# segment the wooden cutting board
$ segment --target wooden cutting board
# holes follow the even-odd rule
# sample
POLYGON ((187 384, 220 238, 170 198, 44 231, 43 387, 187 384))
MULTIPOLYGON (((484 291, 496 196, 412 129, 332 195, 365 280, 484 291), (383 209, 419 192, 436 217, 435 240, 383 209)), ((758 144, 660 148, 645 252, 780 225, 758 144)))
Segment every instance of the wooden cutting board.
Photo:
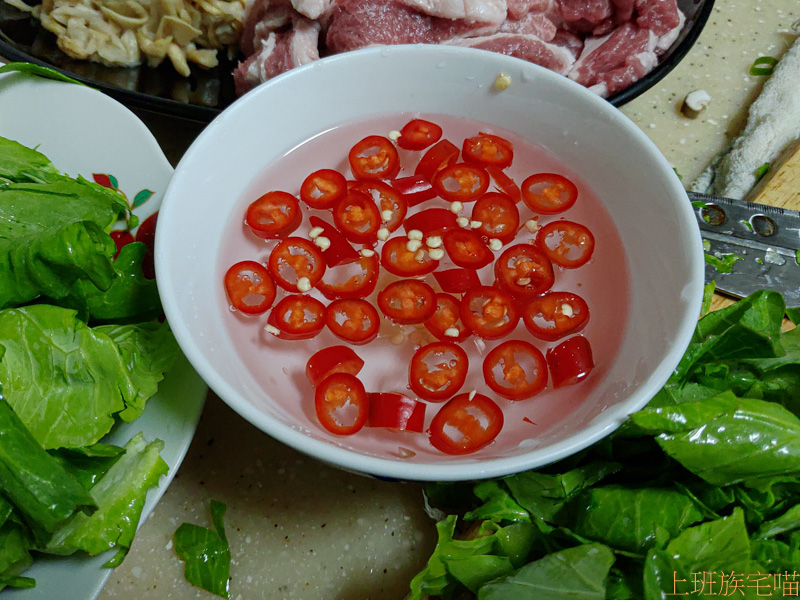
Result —
MULTIPOLYGON (((800 210, 800 140, 780 158, 776 165, 772 166, 766 175, 756 186, 746 200, 794 210, 800 210)), ((711 310, 716 310, 732 304, 735 300, 728 296, 715 293, 711 303, 711 310)))

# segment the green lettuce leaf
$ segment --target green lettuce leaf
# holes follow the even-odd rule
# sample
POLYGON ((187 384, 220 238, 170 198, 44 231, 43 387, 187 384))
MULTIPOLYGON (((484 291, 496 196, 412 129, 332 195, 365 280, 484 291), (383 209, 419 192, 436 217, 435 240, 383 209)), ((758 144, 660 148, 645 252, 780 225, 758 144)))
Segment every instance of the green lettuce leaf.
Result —
POLYGON ((615 560, 613 552, 608 548, 600 544, 589 544, 563 550, 548 555, 521 568, 514 574, 500 578, 481 587, 478 596, 478 600, 527 600, 534 598, 545 600, 566 600, 570 599, 602 600, 606 599, 606 584, 610 569, 615 560))
POLYGON ((7 586, 18 587, 33 587, 30 580, 26 578, 20 578, 19 575, 29 568, 34 563, 30 551, 34 545, 32 541, 22 526, 13 522, 7 522, 0 529, 0 591, 7 586))
POLYGON ((223 598, 230 598, 229 583, 231 556, 223 522, 226 506, 219 502, 211 500, 212 521, 216 530, 185 523, 178 528, 173 536, 175 551, 185 564, 185 577, 190 583, 223 598))
POLYGON ((23 183, 53 183, 64 178, 47 157, 36 150, 25 146, 15 141, 0 136, 0 181, 4 180, 8 182, 23 183))
POLYGON ((125 445, 125 451, 89 491, 98 508, 92 515, 78 513, 56 530, 44 551, 56 554, 70 554, 79 549, 93 555, 112 549, 118 549, 124 555, 130 547, 140 518, 148 490, 158 485, 160 477, 168 472, 168 466, 159 455, 164 445, 160 440, 147 443, 141 434, 137 434, 125 445))
POLYGON ((94 509, 95 502, 78 480, 40 446, 0 392, 0 492, 17 508, 34 531, 44 538, 80 509, 94 509))
POLYGON ((96 444, 114 425, 113 415, 126 408, 123 398, 134 402, 135 392, 116 344, 104 333, 94 331, 77 318, 74 311, 46 305, 34 305, 27 307, 0 311, 0 346, 6 350, 0 362, 0 381, 5 387, 7 400, 40 444, 47 449, 65 447, 72 448, 96 444))

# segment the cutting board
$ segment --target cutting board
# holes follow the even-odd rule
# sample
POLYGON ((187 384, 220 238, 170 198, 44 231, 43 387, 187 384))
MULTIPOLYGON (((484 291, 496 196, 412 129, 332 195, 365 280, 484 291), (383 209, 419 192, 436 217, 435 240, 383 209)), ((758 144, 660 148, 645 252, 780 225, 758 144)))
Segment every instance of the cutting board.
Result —
MULTIPOLYGON (((800 139, 770 169, 765 176, 755 187, 745 200, 752 202, 760 203, 794 210, 800 210, 800 139)), ((732 304, 736 299, 715 292, 711 305, 711 310, 716 310, 732 304)))

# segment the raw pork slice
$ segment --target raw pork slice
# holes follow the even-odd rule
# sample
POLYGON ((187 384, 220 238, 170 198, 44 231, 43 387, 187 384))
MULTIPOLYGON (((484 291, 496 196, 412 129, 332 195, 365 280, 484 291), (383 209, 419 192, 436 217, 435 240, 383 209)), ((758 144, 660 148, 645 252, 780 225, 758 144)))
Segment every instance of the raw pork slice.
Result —
POLYGON ((573 22, 584 21, 593 25, 597 25, 611 17, 613 12, 610 0, 557 0, 562 18, 567 22, 573 22))
POLYGON ((543 13, 548 10, 551 0, 507 0, 507 10, 508 18, 515 20, 519 20, 523 18, 529 13, 543 13))
POLYGON ((499 32, 508 33, 531 34, 546 42, 553 40, 557 32, 556 26, 542 13, 530 12, 521 19, 517 20, 507 19, 501 26, 499 32))
POLYGON ((473 38, 461 38, 448 41, 447 44, 464 46, 486 50, 522 59, 539 65, 561 74, 566 73, 575 60, 574 55, 566 48, 545 42, 533 35, 500 33, 492 35, 473 38))
MULTIPOLYGON (((627 58, 642 53, 654 53, 656 37, 650 30, 640 28, 631 23, 626 23, 604 37, 587 39, 580 57, 570 70, 567 76, 583 85, 589 87, 599 82, 602 75, 620 67, 625 67, 627 58)), ((637 61, 645 65, 647 61, 640 57, 637 61)))
POLYGON ((240 43, 240 47, 244 55, 248 57, 261 47, 261 41, 266 39, 272 33, 286 28, 291 25, 293 16, 295 12, 289 0, 254 0, 247 8, 244 19, 240 43))
POLYGON ((372 45, 383 45, 417 43, 437 43, 458 37, 484 35, 496 32, 500 24, 472 22, 434 17, 420 12, 398 0, 338 0, 330 14, 326 39, 326 45, 329 52, 336 53, 357 49, 372 45))
POLYGON ((640 27, 652 30, 658 37, 666 34, 680 25, 681 17, 681 13, 677 6, 676 0, 635 0, 635 7, 638 15, 636 19, 636 24, 640 27))
POLYGON ((506 0, 401 0, 405 5, 431 16, 453 20, 464 20, 468 22, 494 24, 497 28, 505 21, 507 14, 507 5, 506 0))
POLYGON ((261 49, 239 64, 233 75, 237 95, 241 95, 263 82, 293 68, 319 59, 318 43, 321 27, 318 22, 300 17, 295 19, 292 29, 281 32, 271 32, 261 43, 261 49))

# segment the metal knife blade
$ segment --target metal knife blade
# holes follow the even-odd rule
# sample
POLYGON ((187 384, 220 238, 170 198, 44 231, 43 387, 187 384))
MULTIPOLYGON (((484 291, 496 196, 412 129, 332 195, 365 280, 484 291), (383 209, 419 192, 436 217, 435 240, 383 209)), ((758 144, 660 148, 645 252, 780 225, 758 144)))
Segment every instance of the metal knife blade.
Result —
POLYGON ((714 281, 718 290, 737 297, 743 297, 760 289, 772 289, 783 294, 787 307, 800 307, 800 267, 797 260, 797 252, 800 247, 800 212, 772 206, 693 192, 686 192, 692 202, 707 254, 720 259, 734 261, 730 272, 722 272, 707 261, 705 275, 707 282, 714 281))

